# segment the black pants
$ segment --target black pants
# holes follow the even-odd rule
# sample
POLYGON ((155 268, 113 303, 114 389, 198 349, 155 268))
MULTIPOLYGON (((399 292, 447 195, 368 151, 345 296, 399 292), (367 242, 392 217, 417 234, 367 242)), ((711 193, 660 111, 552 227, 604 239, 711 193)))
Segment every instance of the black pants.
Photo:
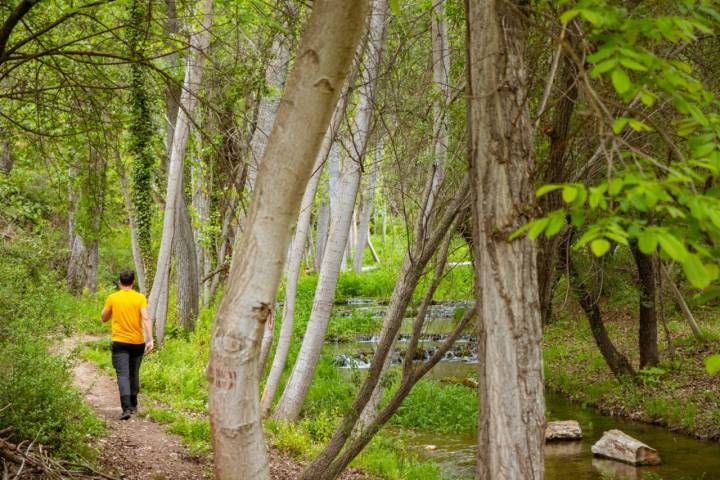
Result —
POLYGON ((117 378, 122 409, 126 410, 137 407, 137 397, 140 385, 139 378, 140 367, 144 352, 145 344, 131 344, 119 342, 112 342, 111 348, 112 356, 112 364, 116 371, 117 378))

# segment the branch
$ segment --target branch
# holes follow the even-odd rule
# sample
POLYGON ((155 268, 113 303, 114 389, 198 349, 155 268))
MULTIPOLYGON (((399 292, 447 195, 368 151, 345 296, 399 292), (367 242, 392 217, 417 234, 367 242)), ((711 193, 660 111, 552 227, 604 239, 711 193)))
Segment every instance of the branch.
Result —
POLYGON ((40 0, 22 0, 6 20, 0 29, 0 64, 4 59, 7 42, 12 32, 20 21, 40 0))

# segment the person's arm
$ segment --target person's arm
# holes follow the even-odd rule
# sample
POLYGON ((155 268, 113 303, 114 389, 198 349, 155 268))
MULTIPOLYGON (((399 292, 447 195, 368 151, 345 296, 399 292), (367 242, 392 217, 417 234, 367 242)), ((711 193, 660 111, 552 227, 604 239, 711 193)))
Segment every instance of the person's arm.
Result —
POLYGON ((146 306, 140 309, 142 321, 145 340, 145 353, 148 353, 153 350, 154 346, 153 336, 152 329, 152 323, 149 317, 148 312, 146 306))
POLYGON ((112 306, 109 300, 109 298, 106 302, 101 314, 101 316, 102 322, 106 322, 111 319, 112 315, 112 306))

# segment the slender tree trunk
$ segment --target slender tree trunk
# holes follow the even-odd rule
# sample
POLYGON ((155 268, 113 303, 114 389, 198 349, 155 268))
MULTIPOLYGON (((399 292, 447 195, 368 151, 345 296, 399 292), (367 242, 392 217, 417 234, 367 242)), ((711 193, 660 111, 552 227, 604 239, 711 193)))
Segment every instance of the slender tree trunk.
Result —
POLYGON ((676 304, 682 313, 689 325, 695 337, 702 340, 704 336, 693 315, 683 297, 682 294, 668 272, 664 265, 660 264, 660 269, 663 276, 670 287, 671 293, 676 304))
MULTIPOLYGON (((191 184, 193 209, 197 218, 197 227, 193 227, 193 232, 197 261, 197 269, 201 278, 205 278, 211 273, 211 254, 205 230, 210 221, 210 207, 209 188, 212 183, 210 177, 210 165, 205 162, 205 158, 199 154, 191 166, 191 184)), ((210 299, 210 292, 209 283, 206 281, 199 285, 201 302, 202 306, 208 306, 210 299)), ((202 145, 201 135, 196 136, 198 146, 202 145)))
POLYGON ((473 196, 473 244, 476 278, 476 295, 479 319, 478 332, 479 387, 480 403, 476 479, 541 480, 544 476, 544 410, 542 356, 542 326, 539 308, 535 249, 531 240, 524 238, 509 242, 507 236, 527 221, 525 206, 532 204, 534 195, 529 173, 532 167, 532 129, 528 108, 528 79, 524 55, 528 38, 519 0, 466 0, 469 146, 470 173, 473 196))
POLYGON ((78 183, 78 170, 77 166, 71 164, 68 170, 69 183, 68 188, 69 209, 68 210, 68 233, 70 254, 66 278, 69 290, 75 294, 80 292, 86 280, 85 276, 86 272, 85 266, 87 262, 87 249, 84 241, 78 230, 78 218, 80 214, 80 197, 78 183))
POLYGON ((327 240, 330 219, 330 207, 329 200, 323 199, 320 204, 318 211, 316 227, 316 245, 315 254, 313 260, 314 270, 319 273, 324 253, 327 240))
POLYGON ((382 376, 386 362, 401 326, 406 311, 418 282, 425 267, 435 253, 442 240, 448 232, 453 221, 466 204, 470 184, 465 180, 452 200, 443 211, 443 214, 432 231, 426 235, 420 236, 424 229, 424 222, 420 216, 416 219, 414 231, 416 240, 406 254, 400 270, 396 284, 383 320, 383 328, 368 374, 350 408, 325 448, 313 461, 303 473, 303 479, 308 480, 322 478, 345 445, 354 429, 362 412, 366 407, 382 376))
POLYGON ((450 55, 448 43, 447 18, 445 11, 446 0, 441 0, 434 5, 432 17, 431 36, 433 71, 433 82, 439 93, 433 104, 434 148, 434 160, 433 165, 434 175, 426 212, 431 212, 441 184, 445 177, 445 166, 447 159, 449 137, 448 130, 449 121, 448 120, 451 95, 449 74, 450 68, 450 55))
POLYGON ((657 330, 656 297, 655 288, 656 278, 654 264, 652 257, 644 254, 633 244, 631 250, 637 266, 640 290, 639 299, 639 337, 640 369, 647 367, 651 367, 656 366, 659 362, 657 343, 657 330))
POLYGON ((176 223, 174 229, 174 242, 176 273, 176 287, 177 291, 176 302, 176 319, 185 329, 190 331, 194 330, 197 317, 199 312, 200 297, 198 263, 192 226, 190 216, 181 187, 176 198, 176 223))
MULTIPOLYGON (((560 98, 555 108, 551 126, 547 133, 550 139, 550 146, 546 162, 541 168, 540 176, 543 183, 553 184, 567 181, 571 173, 568 168, 567 161, 567 152, 570 139, 570 123, 578 97, 577 78, 577 68, 573 60, 567 54, 558 51, 562 58, 559 77, 560 81, 560 98)), ((557 235, 549 239, 542 236, 537 239, 538 251, 537 255, 539 296, 541 312, 543 323, 549 322, 552 315, 552 299, 554 292, 557 278, 556 267, 559 244, 562 236, 557 235)), ((559 192, 552 192, 540 199, 541 212, 545 214, 562 207, 563 203, 559 192)))
MULTIPOLYGON (((220 235, 220 239, 217 250, 217 268, 221 268, 226 262, 231 226, 234 214, 232 208, 228 207, 225 211, 220 235)), ((211 302, 215 295, 220 282, 221 274, 217 274, 213 276, 210 287, 209 295, 211 302)))
POLYGON ((264 371, 271 348, 273 340, 273 336, 275 325, 275 318, 276 320, 275 310, 273 309, 271 314, 268 319, 264 328, 264 332, 262 337, 261 346, 258 364, 258 376, 261 377, 264 371))
POLYGON ((144 56, 144 42, 147 23, 147 9, 145 0, 133 0, 130 9, 128 35, 128 43, 130 54, 135 61, 130 64, 131 79, 130 84, 130 100, 131 110, 129 151, 132 157, 131 182, 132 214, 135 220, 138 246, 141 256, 146 289, 152 283, 154 275, 154 258, 151 235, 154 204, 152 196, 152 183, 154 160, 152 149, 153 126, 147 87, 145 67, 142 63, 144 56))
POLYGON ((322 261, 312 309, 302 344, 291 375, 273 417, 279 419, 296 421, 299 415, 310 385, 320 353, 333 304, 343 256, 348 239, 354 206, 360 178, 360 168, 355 162, 346 161, 342 177, 336 217, 332 219, 329 234, 322 261))
MULTIPOLYGON (((259 164, 263 157, 267 144, 268 138, 272 129, 279 106, 282 93, 285 84, 290 58, 290 40, 288 36, 291 26, 286 24, 275 35, 272 43, 270 57, 265 72, 265 85, 268 93, 260 99, 258 109, 256 126, 250 142, 250 157, 247 180, 248 186, 251 192, 255 185, 259 164)), ((288 6, 294 10, 296 8, 290 2, 286 2, 288 6)))
POLYGON ((382 159, 383 141, 381 137, 376 146, 375 157, 371 168, 366 187, 363 193, 362 202, 362 209, 357 230, 357 239, 355 256, 353 262, 353 270, 356 272, 361 272, 363 263, 364 253, 365 247, 369 239, 369 227, 372 211, 379 168, 380 163, 382 159))
POLYGON ((291 375, 287 383, 274 415, 276 419, 297 420, 309 389, 324 339, 333 303, 343 257, 353 219, 353 213, 360 181, 360 172, 368 141, 371 123, 373 103, 386 28, 388 8, 387 0, 376 0, 373 2, 369 30, 369 40, 365 68, 362 73, 362 82, 359 101, 355 118, 355 128, 352 134, 351 158, 346 160, 343 171, 336 215, 332 216, 329 236, 322 262, 312 310, 303 342, 291 375))
POLYGON ((139 243, 137 227, 132 202, 131 194, 129 188, 127 176, 123 162, 119 150, 116 150, 115 162, 118 175, 120 179, 123 198, 128 215, 130 230, 131 242, 135 271, 139 289, 142 293, 146 293, 145 275, 141 252, 139 243))
POLYGON ((302 39, 297 59, 294 65, 260 169, 244 234, 233 257, 229 282, 215 320, 208 373, 210 418, 213 435, 215 473, 218 480, 237 479, 267 480, 269 475, 259 407, 258 388, 258 360, 261 334, 274 304, 293 225, 297 218, 302 196, 312 172, 312 168, 357 46, 367 12, 367 1, 334 2, 329 0, 316 0, 302 39), (287 162, 288 151, 294 152, 293 162, 287 162))
POLYGON ((165 324, 167 319, 167 304, 171 256, 175 231, 178 197, 182 195, 185 151, 190 131, 190 121, 189 116, 193 113, 202 76, 202 68, 205 53, 209 40, 209 29, 212 22, 212 0, 205 0, 204 17, 202 31, 193 34, 190 43, 193 50, 186 60, 185 76, 178 115, 175 128, 170 157, 162 238, 155 276, 149 298, 149 315, 156 323, 156 335, 159 344, 164 341, 165 324))
POLYGON ((11 145, 10 141, 8 137, 8 132, 0 127, 0 172, 6 175, 10 175, 12 171, 14 164, 14 157, 12 153, 11 145))
POLYGON ((621 380, 625 377, 634 377, 635 373, 630 363, 624 355, 616 349, 605 327, 597 300, 598 296, 584 279, 578 270, 570 254, 569 246, 572 242, 574 232, 572 231, 565 235, 560 243, 559 266, 568 274, 568 280, 575 295, 589 322, 594 339, 603 357, 616 378, 621 380))

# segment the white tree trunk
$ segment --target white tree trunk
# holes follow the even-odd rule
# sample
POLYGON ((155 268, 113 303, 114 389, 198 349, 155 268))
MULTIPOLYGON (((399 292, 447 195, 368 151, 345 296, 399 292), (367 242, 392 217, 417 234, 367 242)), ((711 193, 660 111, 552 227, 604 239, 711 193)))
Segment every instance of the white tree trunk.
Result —
POLYGON ((316 228, 316 239, 315 252, 313 260, 313 264, 315 272, 319 272, 327 240, 328 231, 330 220, 330 208, 328 199, 323 199, 318 209, 316 228))
POLYGON ((358 0, 343 2, 316 0, 302 39, 299 54, 293 68, 259 172, 245 231, 241 236, 232 261, 229 281, 215 320, 208 371, 210 421, 212 429, 216 478, 220 480, 237 479, 268 480, 269 473, 259 408, 258 387, 258 361, 261 337, 265 323, 273 308, 293 225, 297 218, 302 197, 358 42, 367 12, 367 1, 358 0), (292 161, 288 161, 287 152, 293 152, 292 161))
POLYGON ((274 415, 276 419, 297 420, 308 391, 320 354, 335 296, 335 292, 351 225, 353 221, 353 212, 360 179, 360 171, 368 140, 377 76, 386 28, 388 7, 387 0, 374 0, 370 21, 368 50, 355 119, 355 127, 352 137, 351 158, 346 160, 343 170, 336 214, 332 216, 329 236, 322 262, 312 310, 303 342, 292 372, 274 415))
MULTIPOLYGON (((248 169, 247 185, 250 191, 254 190, 259 164, 263 157, 272 128, 275 120, 286 79, 290 57, 290 40, 287 36, 288 29, 292 27, 286 24, 275 34, 271 48, 270 58, 265 71, 265 83, 268 93, 260 99, 258 109, 256 126, 250 142, 250 158, 248 169)), ((292 3, 288 2, 288 6, 292 7, 292 3)))
POLYGON ((170 266, 175 224, 177 197, 182 194, 182 180, 184 172, 184 157, 190 130, 189 116, 193 113, 197 100, 197 95, 200 85, 205 52, 209 41, 209 31, 212 21, 212 0, 205 0, 203 26, 202 31, 193 33, 190 43, 193 50, 186 59, 185 75, 178 114, 175 127, 168 169, 168 179, 161 244, 155 276, 149 299, 149 314, 156 324, 156 335, 159 344, 164 341, 165 324, 167 319, 167 308, 170 266))
POLYGON ((362 209, 357 230, 357 238, 356 249, 353 264, 353 270, 358 273, 362 271, 363 260, 365 247, 369 239, 369 225, 372 213, 373 203, 380 163, 382 159, 383 143, 383 139, 380 138, 376 147, 374 160, 371 168, 366 187, 363 193, 362 202, 362 209))
POLYGON ((531 240, 525 237, 509 242, 508 236, 527 221, 527 205, 533 204, 534 196, 529 174, 532 170, 532 127, 528 110, 528 74, 524 58, 527 41, 527 32, 518 8, 522 8, 519 1, 497 0, 467 0, 468 100, 470 176, 473 195, 473 246, 476 275, 476 295, 479 319, 478 332, 479 388, 480 403, 476 476, 480 479, 527 480, 543 480, 544 411, 542 359, 542 328, 539 307, 535 248, 531 240))
POLYGON ((448 44, 447 19, 445 11, 445 0, 440 0, 433 8, 431 35, 432 39, 433 81, 439 95, 434 102, 433 109, 434 141, 434 174, 431 192, 428 202, 429 203, 427 211, 431 211, 441 184, 445 177, 445 165, 447 161, 448 144, 449 140, 448 127, 449 108, 451 99, 449 72, 450 68, 450 54, 448 44))
MULTIPOLYGON (((209 166, 205 163, 202 155, 198 154, 191 166, 191 185, 193 210, 197 220, 196 224, 193 229, 194 240, 196 247, 196 254, 198 265, 198 272, 202 280, 211 272, 211 252, 203 230, 210 221, 210 202, 208 189, 211 184, 209 166)), ((206 281, 200 285, 201 297, 201 305, 208 306, 210 298, 210 283, 206 281)), ((196 136, 198 150, 202 144, 202 139, 198 132, 196 136)))

